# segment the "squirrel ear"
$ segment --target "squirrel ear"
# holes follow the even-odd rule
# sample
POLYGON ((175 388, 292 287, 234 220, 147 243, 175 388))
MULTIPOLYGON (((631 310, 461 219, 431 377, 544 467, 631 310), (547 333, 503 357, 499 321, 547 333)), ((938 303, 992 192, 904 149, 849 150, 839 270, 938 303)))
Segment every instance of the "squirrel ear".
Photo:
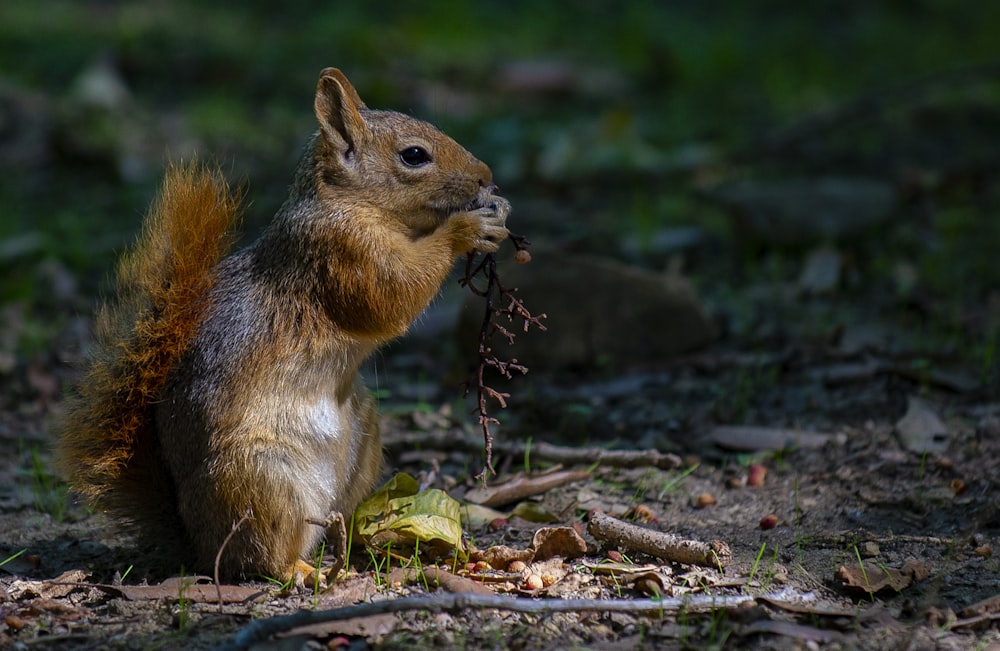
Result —
POLYGON ((342 154, 348 154, 356 150, 359 141, 365 139, 369 130, 359 111, 366 108, 354 87, 340 70, 335 68, 326 68, 321 73, 318 84, 314 107, 321 131, 325 140, 342 154))

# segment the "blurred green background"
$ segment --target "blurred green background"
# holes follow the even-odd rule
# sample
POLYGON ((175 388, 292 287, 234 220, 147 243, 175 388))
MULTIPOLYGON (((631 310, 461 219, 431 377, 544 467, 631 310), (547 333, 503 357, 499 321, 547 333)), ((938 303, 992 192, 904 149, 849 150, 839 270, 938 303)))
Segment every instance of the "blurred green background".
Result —
MULTIPOLYGON (((433 121, 491 166, 503 191, 515 202, 511 226, 544 248, 609 256, 656 270, 680 263, 734 337, 769 337, 760 325, 767 308, 747 298, 760 283, 795 282, 808 250, 830 244, 842 254, 845 279, 828 310, 867 309, 918 333, 929 349, 969 360, 996 387, 1000 226, 997 177, 1000 129, 1000 4, 932 0, 784 2, 436 2, 412 3, 261 2, 7 0, 0 5, 0 291, 7 325, 0 339, 7 372, 26 358, 54 355, 67 318, 86 315, 117 254, 136 231, 166 159, 193 156, 219 162, 235 181, 248 184, 247 231, 251 236, 282 202, 300 148, 313 127, 312 96, 319 69, 333 64, 346 72, 370 106, 402 110, 433 121), (874 181, 896 193, 892 206, 844 233, 810 232, 808 208, 796 217, 806 233, 789 237, 746 223, 745 200, 719 190, 740 182, 766 194, 787 192, 774 181, 847 177, 850 197, 855 179, 874 181)), ((845 211, 863 216, 870 207, 849 201, 845 211)))

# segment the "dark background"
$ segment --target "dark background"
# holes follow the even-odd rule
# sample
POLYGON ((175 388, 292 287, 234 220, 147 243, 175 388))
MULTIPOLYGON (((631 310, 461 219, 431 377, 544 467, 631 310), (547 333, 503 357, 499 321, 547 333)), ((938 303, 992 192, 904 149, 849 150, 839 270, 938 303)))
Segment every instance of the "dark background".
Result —
POLYGON ((304 140, 313 127, 312 96, 319 69, 332 64, 346 71, 370 106, 400 109, 433 121, 493 167, 499 185, 515 204, 511 227, 535 240, 536 250, 604 256, 654 271, 675 268, 691 280, 721 330, 721 345, 753 350, 797 338, 827 339, 862 312, 908 342, 919 364, 959 361, 986 388, 996 390, 1000 266, 993 262, 1000 239, 996 171, 1000 156, 1000 66, 995 32, 1000 10, 995 3, 924 1, 791 3, 783 2, 574 2, 290 3, 278 10, 273 2, 98 2, 42 0, 3 3, 0 12, 0 299, 5 311, 0 372, 16 385, 30 365, 62 365, 115 258, 136 231, 166 160, 197 156, 221 164, 234 181, 248 185, 247 233, 252 236, 280 204, 304 140), (822 300, 803 303, 800 295, 757 291, 795 285, 810 251, 832 246, 840 257, 838 279, 822 300), (846 203, 832 218, 850 227, 816 227, 824 198, 800 198, 792 184, 846 178, 846 203), (791 204, 789 221, 759 225, 748 219, 746 202, 791 204), (893 193, 890 205, 872 207, 865 193, 872 183, 893 193), (757 198, 723 201, 734 184, 757 198))

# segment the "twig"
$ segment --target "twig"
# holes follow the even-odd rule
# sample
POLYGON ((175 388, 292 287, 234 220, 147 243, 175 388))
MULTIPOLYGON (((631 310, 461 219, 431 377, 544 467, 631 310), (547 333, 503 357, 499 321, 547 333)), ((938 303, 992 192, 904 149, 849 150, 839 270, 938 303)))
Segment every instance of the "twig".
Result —
MULTIPOLYGON (((524 375, 529 369, 514 358, 507 360, 500 359, 494 352, 491 343, 493 335, 498 333, 512 346, 517 334, 496 322, 497 317, 506 317, 512 324, 517 317, 522 323, 522 329, 525 333, 532 326, 544 331, 545 327, 541 322, 547 315, 533 316, 514 294, 517 288, 505 288, 496 273, 496 256, 490 252, 477 261, 478 253, 473 250, 467 257, 464 277, 459 282, 476 295, 484 298, 486 305, 478 339, 478 365, 474 376, 477 395, 477 405, 474 410, 483 433, 485 452, 484 469, 475 477, 485 484, 486 476, 497 474, 492 463, 493 439, 490 426, 499 424, 499 420, 488 413, 488 398, 493 400, 505 409, 510 394, 495 390, 486 383, 485 374, 487 368, 494 368, 507 379, 512 379, 514 371, 524 375), (484 274, 486 283, 485 287, 477 287, 474 278, 484 274), (497 301, 506 301, 506 305, 500 307, 497 301)), ((527 238, 509 232, 508 237, 516 248, 515 259, 522 264, 531 260, 527 248, 531 244, 527 238)))
POLYGON ((757 599, 748 595, 688 595, 683 597, 655 599, 613 600, 588 599, 540 600, 468 593, 436 593, 361 604, 328 610, 304 610, 293 614, 254 621, 237 634, 231 642, 215 648, 219 651, 244 651, 274 635, 302 626, 412 610, 459 613, 470 609, 483 610, 493 609, 530 614, 548 614, 560 612, 609 612, 638 613, 662 617, 668 613, 675 613, 682 609, 691 612, 737 607, 757 599))
POLYGON ((531 446, 531 455, 533 459, 565 464, 590 464, 598 463, 602 465, 625 468, 630 468, 651 466, 662 469, 674 469, 683 465, 681 458, 674 454, 661 452, 655 449, 635 450, 628 450, 597 448, 573 448, 538 442, 531 446))
POLYGON ((231 530, 224 539, 220 546, 215 559, 214 566, 214 580, 218 596, 219 612, 223 612, 223 598, 220 579, 220 565, 222 555, 226 547, 239 528, 248 520, 252 518, 252 508, 248 506, 239 519, 233 523, 231 530))
POLYGON ((670 561, 722 569, 732 560, 732 553, 728 544, 720 540, 714 540, 708 543, 692 540, 630 524, 599 512, 593 512, 590 517, 588 531, 597 540, 648 554, 670 561))
MULTIPOLYGON (((595 463, 605 466, 624 468, 655 467, 668 470, 681 467, 684 463, 679 456, 654 449, 628 450, 593 447, 576 447, 562 446, 541 442, 533 442, 530 447, 531 461, 542 461, 566 465, 591 465, 595 463)), ((387 436, 383 440, 384 446, 390 450, 406 451, 415 449, 430 450, 437 446, 451 450, 458 448, 472 450, 479 449, 481 439, 464 436, 458 431, 430 430, 387 436)), ((523 456, 527 447, 522 441, 498 441, 493 444, 493 451, 517 457, 523 456)))

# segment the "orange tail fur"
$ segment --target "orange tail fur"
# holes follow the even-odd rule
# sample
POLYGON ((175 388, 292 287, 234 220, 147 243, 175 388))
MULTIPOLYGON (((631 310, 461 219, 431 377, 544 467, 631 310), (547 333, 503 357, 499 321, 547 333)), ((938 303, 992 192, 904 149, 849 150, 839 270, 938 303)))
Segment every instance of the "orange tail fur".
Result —
POLYGON ((158 522, 157 530, 167 524, 162 517, 174 511, 172 483, 158 458, 152 411, 169 371, 194 335, 206 306, 206 293, 214 281, 214 268, 230 247, 239 212, 240 199, 232 194, 220 171, 189 165, 169 167, 160 191, 149 210, 140 237, 119 263, 114 297, 98 308, 94 346, 86 373, 70 403, 56 450, 57 464, 73 488, 95 507, 136 523, 158 522))

